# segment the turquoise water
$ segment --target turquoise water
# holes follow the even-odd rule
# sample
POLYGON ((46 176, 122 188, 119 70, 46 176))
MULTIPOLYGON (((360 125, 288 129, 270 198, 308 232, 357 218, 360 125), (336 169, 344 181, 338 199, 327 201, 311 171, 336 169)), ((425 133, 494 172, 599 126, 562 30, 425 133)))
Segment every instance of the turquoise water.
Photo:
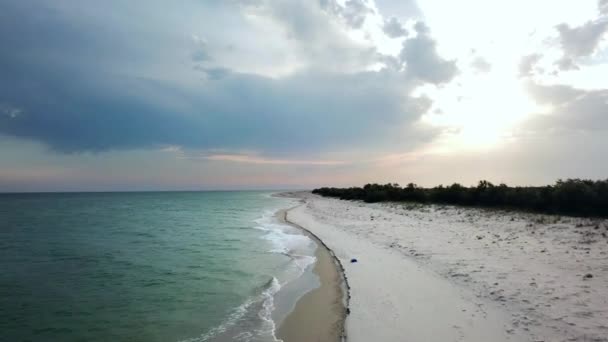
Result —
POLYGON ((314 243, 298 231, 277 222, 273 214, 278 209, 293 206, 294 201, 273 197, 267 192, 161 192, 153 193, 13 194, 0 194, 0 330, 4 341, 274 341, 274 329, 280 317, 277 312, 285 312, 305 290, 293 284, 309 271, 314 260, 314 243), (279 311, 276 298, 286 288, 292 288, 289 298, 279 311))

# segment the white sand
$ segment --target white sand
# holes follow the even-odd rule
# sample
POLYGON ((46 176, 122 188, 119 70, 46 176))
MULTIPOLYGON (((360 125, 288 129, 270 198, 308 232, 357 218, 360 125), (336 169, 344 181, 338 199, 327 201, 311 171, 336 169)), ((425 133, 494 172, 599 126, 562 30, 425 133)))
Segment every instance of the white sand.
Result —
POLYGON ((350 315, 345 323, 349 341, 582 341, 608 341, 608 252, 608 221, 590 220, 439 206, 419 206, 396 204, 369 204, 336 200, 305 194, 306 203, 288 212, 288 219, 308 229, 324 241, 342 261, 351 290, 350 315), (592 279, 583 279, 587 273, 594 275, 592 279), (358 258, 358 263, 350 263, 350 258, 358 258))

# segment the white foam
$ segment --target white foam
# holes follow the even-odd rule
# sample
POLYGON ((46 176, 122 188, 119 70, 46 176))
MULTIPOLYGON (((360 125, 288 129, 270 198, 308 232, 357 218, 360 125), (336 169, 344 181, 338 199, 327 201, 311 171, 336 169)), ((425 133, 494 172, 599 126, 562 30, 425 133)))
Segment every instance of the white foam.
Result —
POLYGON ((269 251, 274 253, 289 254, 299 253, 303 250, 310 248, 311 241, 307 236, 286 233, 279 227, 274 230, 269 230, 267 234, 263 238, 268 241, 272 242, 273 248, 269 251))
POLYGON ((271 243, 272 247, 268 252, 273 253, 282 254, 290 258, 289 268, 281 275, 277 275, 281 279, 280 283, 277 279, 278 288, 263 302, 263 308, 259 313, 260 317, 266 322, 265 327, 270 331, 264 331, 260 333, 267 333, 272 336, 277 341, 275 334, 275 323, 272 318, 272 314, 275 309, 274 304, 274 296, 281 287, 299 278, 305 273, 308 268, 316 262, 316 258, 314 255, 316 245, 312 239, 306 235, 302 234, 299 230, 289 225, 280 223, 276 217, 277 210, 265 212, 259 219, 255 220, 256 224, 255 228, 265 232, 262 238, 271 243))
POLYGON ((274 342, 281 342, 276 337, 275 333, 276 327, 274 320, 272 318, 272 313, 274 310, 274 295, 280 290, 281 286, 277 278, 273 276, 272 282, 270 287, 263 291, 262 295, 264 298, 263 307, 258 314, 264 323, 262 327, 257 331, 257 336, 268 336, 272 337, 274 342))
POLYGON ((253 333, 251 332, 242 332, 233 338, 236 340, 248 342, 259 336, 267 336, 275 342, 282 342, 276 339, 275 332, 276 327, 274 322, 271 317, 271 314, 274 309, 274 295, 282 288, 276 276, 269 281, 269 286, 257 296, 249 298, 245 303, 234 309, 228 317, 218 326, 213 328, 206 333, 198 337, 184 340, 180 342, 201 342, 208 341, 225 332, 232 327, 242 319, 248 311, 251 306, 256 303, 262 303, 262 308, 258 314, 263 323, 263 325, 253 333))
POLYGON ((222 333, 226 332, 229 328, 233 326, 246 314, 249 307, 256 302, 255 298, 249 298, 246 302, 234 309, 224 321, 218 326, 211 329, 206 333, 198 337, 193 338, 180 341, 181 342, 201 342, 208 341, 214 337, 222 333))
POLYGON ((261 218, 255 220, 256 224, 254 228, 267 232, 263 237, 263 239, 270 241, 273 247, 269 252, 292 255, 296 256, 304 252, 312 249, 313 241, 308 237, 293 231, 295 230, 290 226, 277 222, 274 212, 267 211, 261 218))
POLYGON ((283 282, 283 285, 300 277, 310 265, 314 264, 316 260, 314 253, 316 246, 313 241, 307 236, 302 234, 296 229, 288 225, 278 222, 276 216, 276 212, 266 211, 261 218, 255 220, 256 224, 254 227, 267 233, 261 237, 270 242, 273 247, 267 252, 281 254, 291 258, 293 270, 287 272, 280 278, 283 282))
POLYGON ((231 312, 229 316, 218 326, 212 329, 205 334, 196 338, 188 339, 181 342, 200 342, 209 341, 233 327, 250 311, 252 305, 262 302, 262 307, 258 313, 258 317, 263 321, 262 325, 253 332, 249 331, 242 332, 232 338, 238 341, 248 342, 257 340, 261 337, 276 342, 283 342, 275 337, 276 324, 272 318, 272 314, 275 309, 274 298, 278 291, 286 284, 302 276, 308 267, 316 262, 314 254, 315 244, 309 237, 300 233, 294 228, 288 225, 280 223, 275 216, 278 209, 265 211, 261 217, 255 220, 254 228, 265 232, 261 239, 271 242, 272 248, 267 252, 286 255, 291 258, 290 268, 281 275, 282 282, 276 276, 270 280, 267 287, 257 296, 251 298, 231 312))

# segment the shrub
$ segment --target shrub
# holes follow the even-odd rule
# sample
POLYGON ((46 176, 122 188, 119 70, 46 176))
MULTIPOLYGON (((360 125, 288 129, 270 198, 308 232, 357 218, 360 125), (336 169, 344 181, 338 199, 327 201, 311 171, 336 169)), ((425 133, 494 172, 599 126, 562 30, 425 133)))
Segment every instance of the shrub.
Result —
POLYGON ((433 188, 424 188, 410 182, 403 188, 396 183, 380 184, 367 184, 363 187, 339 188, 319 188, 312 191, 316 194, 348 200, 359 200, 367 202, 400 201, 423 203, 435 203, 470 206, 512 208, 542 213, 588 216, 608 217, 608 180, 591 180, 570 179, 559 180, 553 185, 534 187, 510 187, 505 184, 495 185, 490 182, 483 180, 473 187, 466 187, 456 183, 449 186, 440 185, 433 188))

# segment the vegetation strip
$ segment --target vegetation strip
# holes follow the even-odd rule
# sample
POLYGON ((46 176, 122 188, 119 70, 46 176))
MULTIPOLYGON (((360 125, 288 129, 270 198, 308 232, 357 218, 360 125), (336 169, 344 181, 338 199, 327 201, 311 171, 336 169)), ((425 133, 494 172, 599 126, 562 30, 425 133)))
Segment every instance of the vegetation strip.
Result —
POLYGON ((504 184, 496 185, 484 180, 480 181, 477 186, 466 187, 456 183, 449 186, 440 185, 432 188, 424 188, 412 183, 402 187, 397 184, 368 184, 362 187, 340 188, 326 187, 315 189, 313 193, 328 197, 334 197, 346 200, 361 200, 369 203, 391 201, 449 204, 456 205, 515 209, 541 213, 580 216, 587 216, 608 217, 608 180, 591 180, 570 179, 566 180, 558 180, 554 185, 521 187, 511 187, 504 184))

